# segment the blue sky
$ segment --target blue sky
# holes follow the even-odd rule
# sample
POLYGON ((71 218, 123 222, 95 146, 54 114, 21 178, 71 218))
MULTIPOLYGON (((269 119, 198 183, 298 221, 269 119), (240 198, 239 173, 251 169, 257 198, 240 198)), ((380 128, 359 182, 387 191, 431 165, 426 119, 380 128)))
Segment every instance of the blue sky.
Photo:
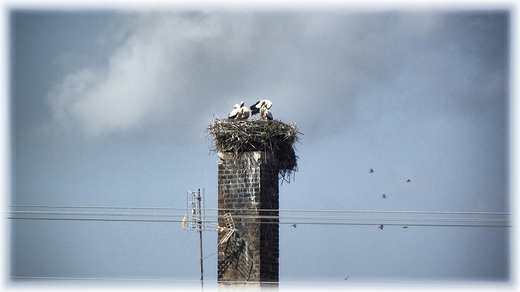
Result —
MULTIPOLYGON (((9 14, 11 153, 11 205, 109 206, 185 208, 187 190, 205 188, 206 208, 217 208, 217 155, 210 153, 211 142, 205 136, 205 128, 215 117, 224 118, 238 101, 250 104, 264 98, 274 101, 271 111, 276 119, 297 125, 303 134, 297 146, 298 170, 290 182, 280 186, 280 209, 475 212, 511 212, 509 189, 509 139, 511 14, 507 9, 427 9, 357 10, 345 8, 334 10, 167 10, 159 11, 12 9, 9 14)), ((359 219, 362 224, 348 225, 299 224, 297 229, 283 223, 280 228, 280 281, 339 282, 349 275, 349 283, 468 282, 502 282, 510 280, 510 227, 386 226, 382 231, 375 222, 359 219)), ((199 280, 198 235, 181 230, 180 223, 49 220, 10 220, 10 276, 25 277, 133 278, 199 280)), ((204 232, 205 280, 216 280, 216 232, 204 232)))

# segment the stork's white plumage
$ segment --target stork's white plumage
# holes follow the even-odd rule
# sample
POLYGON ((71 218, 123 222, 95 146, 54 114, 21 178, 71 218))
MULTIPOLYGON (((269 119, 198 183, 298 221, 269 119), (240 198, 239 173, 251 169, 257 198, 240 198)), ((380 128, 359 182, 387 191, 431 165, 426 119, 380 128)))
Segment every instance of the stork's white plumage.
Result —
POLYGON ((265 105, 266 104, 263 104, 260 109, 260 118, 263 120, 273 120, 273 116, 272 115, 269 111, 265 105))
POLYGON ((252 115, 254 115, 260 112, 260 109, 264 104, 266 108, 269 109, 272 107, 272 102, 269 100, 264 99, 259 101, 258 101, 254 104, 250 106, 251 114, 252 115))
POLYGON ((269 100, 264 100, 264 103, 268 110, 269 109, 272 107, 272 102, 269 100))
POLYGON ((235 119, 239 116, 240 112, 240 106, 239 104, 235 104, 234 107, 234 109, 229 113, 228 118, 229 119, 235 119))
POLYGON ((240 101, 242 102, 239 104, 235 104, 233 109, 228 116, 228 119, 242 120, 246 120, 249 116, 249 110, 248 108, 244 106, 244 101, 240 101))
POLYGON ((243 100, 240 104, 240 118, 236 118, 242 120, 247 120, 249 117, 250 113, 248 108, 244 106, 244 102, 243 100))

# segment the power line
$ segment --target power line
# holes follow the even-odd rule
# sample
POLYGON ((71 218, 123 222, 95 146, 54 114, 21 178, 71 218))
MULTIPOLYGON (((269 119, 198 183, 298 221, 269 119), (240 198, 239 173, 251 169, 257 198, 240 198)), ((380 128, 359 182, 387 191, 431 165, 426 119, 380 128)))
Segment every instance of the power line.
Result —
MULTIPOLYGON (((508 224, 501 225, 493 224, 495 225, 485 224, 470 224, 452 223, 448 222, 443 224, 435 223, 411 223, 407 222, 395 223, 391 223, 381 220, 376 223, 350 222, 306 222, 298 221, 276 222, 258 222, 261 224, 286 224, 294 225, 292 224, 303 225, 319 225, 340 226, 344 225, 359 226, 376 226, 382 224, 389 226, 421 226, 444 227, 513 227, 508 224)), ((134 222, 157 223, 181 223, 183 220, 171 220, 163 219, 165 220, 151 219, 126 219, 104 218, 63 218, 51 217, 45 218, 39 217, 7 217, 7 219, 16 220, 25 220, 48 221, 81 221, 104 222, 134 222)), ((211 223, 216 224, 216 221, 203 221, 206 223, 211 223)))
MULTIPOLYGON (((246 209, 246 211, 256 211, 254 215, 248 214, 244 215, 238 214, 233 215, 234 218, 257 220, 262 224, 301 224, 324 225, 377 225, 381 224, 390 225, 438 226, 475 227, 511 227, 511 220, 507 218, 498 218, 494 216, 510 216, 509 212, 461 212, 439 211, 386 211, 364 210, 322 210, 300 209, 246 209), (478 216, 483 215, 492 216, 496 218, 484 218, 450 217, 454 215, 469 215, 478 216), (398 214, 406 216, 398 217, 378 216, 363 216, 363 214, 398 214), (338 214, 338 216, 306 215, 283 215, 283 213, 324 214, 338 214), (282 215, 263 215, 262 213, 277 212, 282 215), (342 214, 358 214, 358 216, 339 216, 342 214), (428 217, 430 215, 444 215, 449 217, 428 217), (277 222, 264 222, 263 219, 277 220, 277 222), (424 216, 407 216, 406 215, 426 215, 424 216)), ((188 214, 161 212, 150 213, 146 212, 108 212, 112 210, 180 211, 189 211, 185 208, 154 207, 102 206, 74 206, 52 205, 10 205, 11 209, 25 208, 33 210, 13 210, 7 212, 10 220, 48 220, 81 221, 130 222, 180 223, 185 216, 189 216, 190 219, 217 225, 218 219, 223 217, 223 214, 188 214), (100 211, 67 211, 45 210, 34 210, 35 208, 54 209, 95 209, 100 211)), ((220 212, 225 210, 210 208, 206 209, 220 212)), ((225 209, 226 212, 234 210, 245 211, 242 209, 225 209)))
MULTIPOLYGON (((370 217, 356 216, 352 217, 340 216, 291 216, 269 215, 233 215, 233 217, 238 218, 267 219, 292 219, 299 220, 303 219, 316 220, 363 220, 378 221, 382 220, 389 221, 445 221, 470 222, 510 222, 510 219, 460 218, 434 218, 412 217, 370 217)), ((8 213, 22 215, 53 215, 84 216, 105 216, 146 217, 178 217, 183 218, 186 214, 170 214, 148 213, 120 213, 98 212, 66 212, 44 211, 11 211, 8 213)), ((223 215, 217 215, 207 214, 203 217, 216 218, 223 218, 223 215)), ((192 217, 197 218, 201 218, 201 215, 189 215, 192 217)))
POLYGON ((191 283, 200 282, 197 280, 190 280, 168 279, 157 279, 135 278, 118 278, 96 277, 69 277, 47 276, 9 276, 10 279, 23 280, 85 280, 92 281, 90 280, 105 281, 137 281, 160 282, 182 282, 191 283))
MULTIPOLYGON (((236 218, 271 219, 311 220, 354 220, 377 221, 442 221, 465 222, 510 222, 510 219, 498 219, 476 218, 434 218, 412 217, 369 217, 359 216, 355 217, 339 216, 291 216, 269 215, 232 215, 236 218)), ((48 215, 71 216, 109 216, 140 217, 176 217, 183 218, 186 214, 170 214, 148 213, 120 213, 98 212, 66 212, 44 211, 10 211, 9 213, 16 215, 48 215)), ((224 215, 212 215, 210 214, 203 217, 216 218, 222 218, 224 215)), ((190 217, 201 218, 201 215, 193 215, 190 217)))
MULTIPOLYGON (((412 283, 388 283, 382 282, 378 283, 362 282, 346 282, 338 279, 338 282, 328 281, 319 282, 317 281, 262 281, 262 283, 267 284, 292 285, 305 285, 306 288, 310 285, 315 285, 321 288, 325 285, 345 286, 352 285, 372 287, 383 286, 406 287, 429 288, 435 287, 439 288, 460 287, 482 288, 482 284, 472 284, 464 283, 464 285, 460 284, 419 284, 411 282, 412 283)), ((86 277, 34 276, 9 276, 10 279, 17 280, 52 280, 61 281, 65 280, 72 281, 92 281, 139 282, 173 282, 191 284, 197 284, 201 281, 197 280, 190 280, 159 278, 161 279, 143 278, 120 278, 98 277, 86 277)), ((508 288, 507 284, 491 283, 491 282, 484 287, 491 288, 508 288)), ((235 281, 236 284, 250 284, 253 282, 241 281, 235 281)), ((216 285, 218 281, 214 280, 204 282, 210 282, 216 285)))
MULTIPOLYGON (((384 223, 384 226, 399 226, 403 227, 405 226, 428 227, 499 227, 503 228, 512 227, 511 225, 498 225, 476 224, 431 224, 423 223, 425 224, 407 223, 384 223)), ((354 226, 380 226, 380 223, 360 223, 338 222, 332 222, 312 223, 306 222, 281 222, 278 224, 287 224, 294 225, 292 224, 301 225, 326 225, 339 226, 343 225, 354 226)), ((275 224, 270 222, 266 222, 266 224, 275 224)))
MULTIPOLYGON (((457 215, 495 215, 508 216, 512 214, 508 212, 478 211, 417 211, 383 210, 345 210, 303 209, 262 209, 258 208, 254 210, 262 212, 276 211, 283 212, 295 212, 336 213, 393 213, 400 214, 398 213, 407 214, 434 214, 457 215)), ((10 205, 7 207, 16 208, 48 208, 83 209, 110 209, 133 210, 187 210, 187 208, 165 207, 139 207, 117 206, 75 206, 53 205, 10 205)), ((219 211, 219 208, 203 208, 208 211, 219 211)), ((235 208, 225 210, 234 211, 242 211, 245 209, 235 208)))
POLYGON ((171 220, 137 219, 119 219, 97 218, 52 218, 21 217, 7 217, 7 219, 14 220, 30 220, 53 221, 84 221, 115 222, 141 222, 162 223, 181 223, 183 220, 171 220))
POLYGON ((185 214, 169 214, 147 213, 119 213, 97 212, 68 212, 46 211, 10 211, 9 213, 13 214, 34 215, 34 214, 41 215, 71 215, 94 216, 125 216, 158 217, 181 217, 181 218, 185 216, 185 214))
POLYGON ((75 206, 53 205, 10 205, 7 207, 16 208, 55 208, 60 209, 58 208, 75 209, 119 209, 124 210, 122 209, 133 210, 186 210, 187 208, 162 207, 139 207, 117 206, 75 206))

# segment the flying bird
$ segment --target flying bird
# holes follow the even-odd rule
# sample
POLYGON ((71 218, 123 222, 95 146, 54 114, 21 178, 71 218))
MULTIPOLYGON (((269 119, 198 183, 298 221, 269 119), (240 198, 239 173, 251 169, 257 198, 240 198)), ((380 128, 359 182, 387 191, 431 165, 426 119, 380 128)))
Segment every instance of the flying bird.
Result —
POLYGON ((408 228, 408 226, 405 226, 401 228, 406 228, 404 229, 408 228))
POLYGON ((369 173, 373 173, 374 172, 373 169, 370 169, 369 173))
POLYGON ((383 230, 384 226, 382 223, 378 228, 382 230, 383 230))
POLYGON ((405 182, 411 182, 411 180, 409 179, 405 182))
POLYGON ((383 194, 381 198, 387 198, 385 194, 383 194))
POLYGON ((345 281, 350 277, 348 275, 347 277, 342 280, 345 281))
POLYGON ((238 119, 236 118, 240 116, 240 106, 239 104, 235 104, 233 110, 229 113, 228 118, 229 119, 238 119))
POLYGON ((296 227, 297 224, 293 224, 290 226, 294 226, 292 227, 297 228, 297 225, 296 227))
POLYGON ((272 102, 269 100, 264 99, 259 101, 258 101, 254 104, 250 106, 251 114, 252 115, 254 115, 260 112, 260 108, 265 104, 266 108, 269 109, 272 107, 272 102))

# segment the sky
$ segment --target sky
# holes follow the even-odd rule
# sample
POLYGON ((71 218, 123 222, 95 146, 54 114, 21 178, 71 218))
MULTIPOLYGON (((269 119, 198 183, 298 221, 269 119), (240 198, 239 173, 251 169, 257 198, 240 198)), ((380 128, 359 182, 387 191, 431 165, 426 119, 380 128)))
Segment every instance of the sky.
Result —
MULTIPOLYGON (((113 9, 30 9, 13 7, 8 12, 10 155, 10 205, 91 206, 138 208, 172 208, 171 214, 185 214, 187 203, 187 190, 204 189, 206 209, 217 208, 217 157, 204 129, 217 118, 226 118, 235 103, 252 104, 261 99, 271 99, 274 119, 297 125, 301 133, 296 148, 298 168, 291 180, 280 184, 280 209, 285 210, 329 210, 308 216, 361 216, 354 225, 312 224, 309 220, 282 220, 280 227, 280 279, 282 283, 318 282, 342 285, 372 283, 511 283, 511 227, 426 226, 387 225, 384 229, 366 217, 400 217, 394 211, 478 212, 462 218, 483 216, 479 212, 511 212, 509 171, 510 147, 511 10, 507 8, 371 9, 174 9, 129 10, 113 9), (375 213, 337 213, 330 210, 380 211, 375 213)), ((180 222, 166 222, 10 219, 8 274, 13 277, 153 279, 195 282, 200 278, 198 234, 182 230, 180 222)), ((216 282, 217 232, 204 231, 204 280, 216 282)), ((120 209, 54 209, 50 211, 121 213, 120 209)), ((128 209, 132 212, 162 213, 159 209, 128 209)), ((411 215, 415 220, 430 218, 432 214, 411 215)), ((46 210, 14 207, 10 210, 46 210)))

